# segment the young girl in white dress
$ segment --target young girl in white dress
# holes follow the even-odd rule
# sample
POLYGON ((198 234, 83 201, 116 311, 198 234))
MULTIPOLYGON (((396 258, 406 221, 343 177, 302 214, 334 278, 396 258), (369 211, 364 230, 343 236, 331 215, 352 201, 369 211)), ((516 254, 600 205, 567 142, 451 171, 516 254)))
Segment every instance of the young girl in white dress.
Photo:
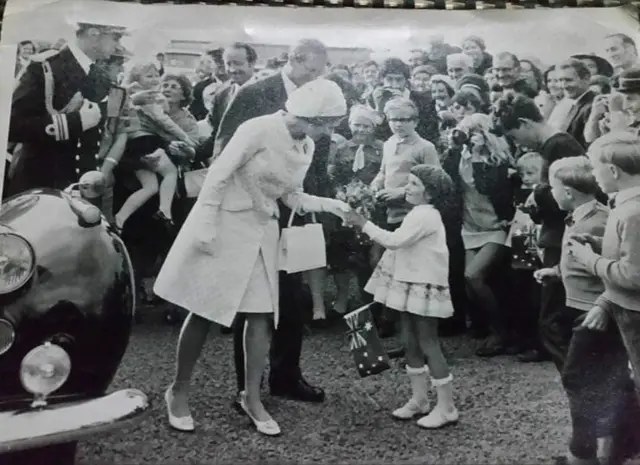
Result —
POLYGON ((387 248, 364 290, 373 295, 376 301, 400 312, 407 362, 406 370, 411 382, 412 396, 405 405, 393 411, 393 417, 406 421, 422 415, 417 424, 421 427, 429 429, 439 428, 458 421, 459 414, 453 401, 452 377, 441 349, 438 334, 439 320, 454 315, 448 286, 449 254, 441 212, 445 210, 453 190, 452 180, 439 166, 417 165, 411 169, 405 192, 407 202, 415 206, 404 219, 400 227, 394 232, 385 231, 354 211, 347 214, 346 223, 359 228, 373 240, 387 248), (437 393, 437 404, 431 411, 428 396, 428 376, 437 393))

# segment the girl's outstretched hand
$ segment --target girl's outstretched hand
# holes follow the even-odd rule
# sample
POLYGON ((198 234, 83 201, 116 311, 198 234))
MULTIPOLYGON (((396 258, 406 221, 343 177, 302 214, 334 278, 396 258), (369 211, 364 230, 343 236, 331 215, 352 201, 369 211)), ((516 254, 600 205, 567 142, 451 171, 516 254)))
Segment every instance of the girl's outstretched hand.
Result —
POLYGON ((361 214, 352 209, 345 214, 344 221, 347 226, 355 227, 359 229, 362 229, 368 220, 361 214))

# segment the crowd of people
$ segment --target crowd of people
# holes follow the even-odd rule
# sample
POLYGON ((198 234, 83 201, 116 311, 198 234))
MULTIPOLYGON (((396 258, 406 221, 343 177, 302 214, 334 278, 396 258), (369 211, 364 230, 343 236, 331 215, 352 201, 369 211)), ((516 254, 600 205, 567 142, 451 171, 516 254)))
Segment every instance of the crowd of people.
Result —
POLYGON ((400 420, 418 418, 418 425, 429 430, 457 422, 460 415, 454 403, 453 380, 437 338, 461 334, 482 340, 477 356, 514 355, 523 362, 554 361, 569 399, 573 431, 567 458, 570 463, 620 463, 628 449, 628 419, 638 414, 630 367, 640 374, 639 252, 635 233, 640 227, 640 65, 635 41, 618 32, 602 38, 602 54, 575 54, 548 67, 505 51, 492 55, 481 37, 469 36, 456 46, 435 37, 426 49, 410 50, 410 57, 332 66, 327 48, 316 39, 302 39, 284 56, 269 58, 265 69, 255 69, 259 58, 251 44, 237 43, 204 53, 195 71, 196 81, 165 72, 163 53, 146 61, 134 57, 119 43, 126 30, 117 26, 80 23, 75 40, 40 54, 32 41, 20 43, 10 127, 11 156, 5 183, 5 198, 36 187, 66 188, 90 171, 101 171, 107 185, 99 205, 130 248, 139 281, 157 275, 153 295, 145 289, 145 299, 163 299, 188 312, 179 340, 174 381, 165 393, 169 421, 176 430, 191 431, 196 427, 187 402, 192 372, 213 322, 233 333, 238 393, 232 405, 250 416, 259 432, 275 436, 281 429, 261 404, 260 389, 268 356, 270 393, 303 401, 323 402, 324 390, 305 381, 299 362, 305 324, 324 328, 361 304, 369 303, 380 337, 400 336, 401 346, 389 355, 405 358, 413 397, 392 414, 400 420), (327 267, 294 274, 278 271, 278 236, 293 214, 297 225, 319 220, 326 238, 327 267), (366 211, 336 198, 351 186, 376 199, 366 211), (335 301, 326 302, 328 280, 335 281, 335 301), (429 381, 438 394, 435 408, 429 407, 429 381), (358 295, 351 295, 351 277, 357 280, 358 295))

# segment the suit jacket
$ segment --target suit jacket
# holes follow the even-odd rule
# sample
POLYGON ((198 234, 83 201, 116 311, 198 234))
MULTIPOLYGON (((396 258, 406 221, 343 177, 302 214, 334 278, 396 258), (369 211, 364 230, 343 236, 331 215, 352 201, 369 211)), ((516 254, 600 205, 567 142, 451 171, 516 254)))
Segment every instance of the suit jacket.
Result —
POLYGON ((78 181, 80 176, 88 171, 97 169, 98 146, 101 136, 101 124, 87 131, 83 131, 79 111, 75 108, 71 108, 58 118, 64 128, 59 140, 46 132, 47 127, 55 122, 47 110, 45 103, 45 80, 42 61, 48 61, 53 77, 53 110, 62 111, 78 93, 84 98, 97 103, 101 102, 107 95, 112 85, 107 74, 100 72, 87 74, 67 47, 59 52, 45 57, 34 56, 21 78, 13 94, 8 141, 21 144, 21 149, 14 160, 15 165, 12 178, 8 182, 7 195, 13 195, 32 188, 43 187, 63 189, 78 181))
POLYGON ((579 142, 582 147, 587 148, 589 144, 585 141, 584 134, 584 129, 589 118, 595 94, 593 91, 589 90, 578 98, 568 115, 561 130, 570 134, 579 142))
POLYGON ((212 105, 207 117, 208 121, 212 128, 212 134, 216 134, 226 111, 232 101, 234 94, 234 84, 229 81, 221 86, 214 95, 212 105))

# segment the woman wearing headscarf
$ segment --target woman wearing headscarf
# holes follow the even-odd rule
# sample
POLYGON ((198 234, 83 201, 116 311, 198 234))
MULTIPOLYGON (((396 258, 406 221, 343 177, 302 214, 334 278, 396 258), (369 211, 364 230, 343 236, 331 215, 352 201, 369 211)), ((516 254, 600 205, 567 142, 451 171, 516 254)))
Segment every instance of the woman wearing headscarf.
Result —
POLYGON ((313 196, 303 192, 303 182, 314 153, 313 139, 324 133, 330 133, 346 112, 346 104, 340 88, 333 82, 319 78, 291 92, 283 111, 249 120, 239 127, 223 151, 211 165, 199 196, 177 237, 165 261, 154 286, 155 293, 164 299, 189 311, 179 338, 175 378, 165 395, 170 425, 179 431, 194 431, 194 423, 188 407, 188 390, 192 373, 212 323, 230 326, 238 313, 245 313, 244 341, 246 389, 240 394, 240 404, 260 433, 271 436, 280 434, 280 428, 265 409, 260 398, 260 387, 270 345, 272 321, 278 326, 278 274, 279 212, 277 200, 281 200, 294 211, 311 212, 329 212, 339 216, 350 208, 338 200, 313 196))
MULTIPOLYGON (((382 122, 382 118, 376 111, 365 105, 356 105, 351 108, 348 122, 352 137, 336 148, 329 161, 329 174, 335 188, 339 189, 358 179, 368 186, 379 172, 382 159, 383 142, 375 138, 375 128, 382 122)), ((347 311, 349 293, 350 271, 355 272, 358 279, 359 289, 363 289, 372 272, 379 250, 374 244, 360 240, 353 229, 338 225, 330 233, 328 243, 328 264, 334 275, 337 290, 337 294, 333 309, 336 313, 343 314, 347 311)), ((381 208, 381 216, 385 213, 381 208)))

